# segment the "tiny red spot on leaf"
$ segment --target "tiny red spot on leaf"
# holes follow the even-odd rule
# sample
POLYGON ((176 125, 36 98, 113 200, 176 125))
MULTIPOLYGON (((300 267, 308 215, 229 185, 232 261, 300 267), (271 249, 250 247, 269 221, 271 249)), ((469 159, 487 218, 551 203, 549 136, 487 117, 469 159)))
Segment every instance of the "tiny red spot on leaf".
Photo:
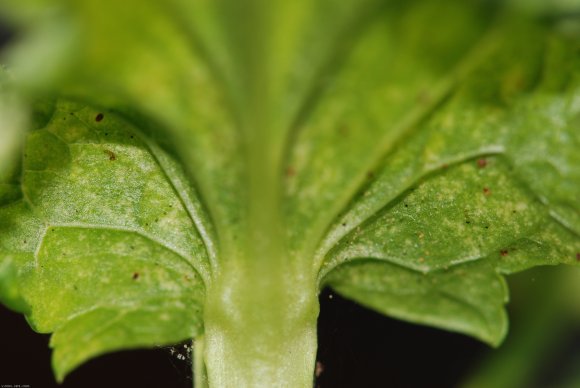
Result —
POLYGON ((501 249, 500 253, 502 257, 504 257, 508 255, 508 250, 504 250, 506 249, 502 250, 501 249))
POLYGON ((95 121, 98 122, 102 121, 104 117, 105 116, 101 113, 98 113, 95 118, 95 121))
POLYGON ((576 259, 579 263, 580 261, 580 252, 576 253, 576 259))
POLYGON ((104 153, 108 155, 109 156, 109 160, 111 161, 115 161, 116 159, 116 154, 113 152, 109 150, 104 150, 104 153))
POLYGON ((483 168, 487 166, 487 160, 485 158, 481 158, 477 160, 477 163, 478 167, 483 168))
POLYGON ((483 194, 487 196, 491 195, 491 191, 488 187, 484 187, 483 190, 483 194))

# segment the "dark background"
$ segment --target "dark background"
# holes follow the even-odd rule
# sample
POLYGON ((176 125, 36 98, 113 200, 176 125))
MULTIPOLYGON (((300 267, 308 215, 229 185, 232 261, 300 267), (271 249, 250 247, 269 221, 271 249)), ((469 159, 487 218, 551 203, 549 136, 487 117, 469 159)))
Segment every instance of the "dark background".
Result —
MULTIPOLYGON (((488 350, 487 346, 465 336, 405 323, 384 317, 333 294, 326 290, 321 296, 321 315, 319 321, 319 359, 324 369, 316 385, 320 387, 453 387, 476 366, 477 362, 488 350)), ((124 351, 103 356, 90 361, 73 372, 67 377, 61 388, 123 387, 164 388, 192 388, 190 367, 188 361, 181 361, 166 348, 150 350, 124 351)), ((30 329, 23 317, 2 307, 0 311, 1 332, 0 337, 0 384, 30 384, 32 388, 58 387, 52 374, 50 362, 49 336, 35 333, 30 329)))

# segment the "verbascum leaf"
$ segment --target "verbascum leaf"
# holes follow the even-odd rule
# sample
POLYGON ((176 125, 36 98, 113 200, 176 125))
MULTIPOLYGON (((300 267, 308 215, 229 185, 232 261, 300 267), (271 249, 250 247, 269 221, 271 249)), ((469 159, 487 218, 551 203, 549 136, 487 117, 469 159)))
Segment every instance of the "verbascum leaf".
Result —
POLYGON ((351 264, 340 267, 329 275, 328 281, 337 292, 383 314, 400 319, 469 334, 487 343, 498 345, 507 330, 507 318, 503 305, 506 301, 506 286, 504 280, 495 271, 492 264, 483 261, 459 265, 428 275, 394 264, 372 260, 359 260, 351 264))
POLYGON ((53 361, 58 380, 87 359, 111 350, 176 343, 199 334, 202 329, 201 316, 206 282, 211 272, 211 264, 206 246, 212 246, 213 233, 196 194, 184 179, 183 172, 165 152, 153 145, 138 130, 111 112, 92 110, 76 103, 60 102, 55 105, 50 119, 44 127, 29 134, 26 143, 21 186, 22 198, 0 208, 0 244, 3 262, 2 300, 27 313, 29 322, 39 332, 54 333, 50 345, 55 348, 53 361))
MULTIPOLYGON (((440 106, 410 131, 404 143, 387 155, 372 174, 377 176, 363 187, 348 205, 329 232, 319 251, 324 253, 322 276, 340 264, 359 259, 384 261, 389 264, 373 263, 369 277, 361 276, 361 266, 355 263, 329 274, 328 282, 343 294, 380 311, 402 318, 468 333, 497 346, 506 331, 506 321, 502 325, 490 326, 489 309, 499 310, 507 298, 507 291, 488 279, 481 279, 469 284, 469 289, 494 287, 498 292, 494 298, 483 295, 470 301, 462 300, 458 309, 444 308, 422 309, 420 304, 398 294, 397 285, 382 288, 373 286, 378 279, 399 276, 391 268, 395 265, 413 273, 427 283, 451 282, 460 289, 462 282, 469 282, 459 269, 470 263, 483 265, 499 274, 507 274, 539 265, 576 264, 580 250, 579 198, 580 194, 580 159, 577 152, 580 142, 578 126, 580 88, 579 40, 523 23, 499 32, 494 39, 510 34, 510 39, 497 41, 490 57, 475 68, 440 106), (464 324, 476 311, 480 313, 469 325, 464 324)), ((410 282, 403 290, 423 295, 425 288, 410 282)))
POLYGON ((13 184, 16 179, 18 174, 19 154, 23 133, 28 125, 27 112, 24 104, 20 99, 17 93, 11 86, 11 75, 6 69, 0 66, 0 205, 18 196, 18 193, 13 184))
POLYGON ((503 276, 535 266, 578 263, 580 255, 580 102, 580 67, 577 8, 561 1, 549 8, 539 2, 438 0, 392 1, 135 0, 89 0, 53 2, 46 0, 7 0, 2 4, 22 30, 22 41, 6 52, 19 89, 32 102, 44 95, 57 97, 36 104, 21 166, 15 163, 0 181, 0 299, 24 313, 37 331, 53 332, 54 364, 59 379, 86 359, 111 350, 172 343, 205 333, 206 348, 196 368, 220 386, 274 385, 286 377, 300 387, 310 385, 316 346, 317 292, 325 285, 384 314, 468 334, 496 346, 508 330, 504 307, 508 297, 503 276))

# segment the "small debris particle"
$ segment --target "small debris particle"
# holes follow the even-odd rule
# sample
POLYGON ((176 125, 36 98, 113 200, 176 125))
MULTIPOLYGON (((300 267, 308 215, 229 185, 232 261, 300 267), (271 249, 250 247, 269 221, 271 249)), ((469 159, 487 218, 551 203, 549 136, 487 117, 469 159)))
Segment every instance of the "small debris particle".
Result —
POLYGON ((486 224, 485 229, 489 229, 489 226, 487 225, 486 224))
POLYGON ((465 221, 466 224, 470 224, 470 221, 468 220, 465 221))
POLYGON ((292 166, 288 166, 285 173, 286 175, 286 177, 294 177, 296 175, 296 171, 292 166))
POLYGON ((329 294, 328 299, 333 299, 334 295, 333 294, 329 294))
POLYGON ((450 166, 446 163, 445 163, 444 164, 443 163, 441 167, 442 169, 446 169, 450 166))
POLYGON ((508 251, 507 249, 503 249, 505 250, 501 250, 500 253, 502 257, 503 257, 507 256, 509 252, 508 251))
POLYGON ((134 274, 133 272, 132 278, 133 280, 137 280, 139 277, 140 276, 139 273, 135 272, 134 274))
POLYGON ((421 239, 425 238, 424 237, 424 233, 423 232, 419 232, 418 234, 418 238, 421 239))
POLYGON ((321 376, 324 371, 324 367, 322 363, 319 361, 316 362, 315 372, 315 376, 318 378, 321 376))
POLYGON ((95 121, 98 122, 102 121, 104 117, 105 116, 101 113, 98 113, 95 118, 95 121))
POLYGON ((488 162, 487 161, 485 158, 481 158, 477 160, 477 163, 478 167, 483 168, 485 168, 486 167, 488 162))
POLYGON ((579 263, 580 261, 580 252, 576 253, 576 259, 579 263))
POLYGON ((104 153, 108 155, 109 156, 109 160, 111 161, 115 161, 116 159, 116 154, 113 152, 109 150, 104 150, 104 153))
POLYGON ((346 223, 342 223, 342 226, 345 227, 348 225, 346 223))
POLYGON ((408 204, 406 202, 404 205, 405 208, 408 208, 408 204))
POLYGON ((491 191, 488 187, 484 187, 483 190, 483 194, 487 196, 491 195, 491 191))

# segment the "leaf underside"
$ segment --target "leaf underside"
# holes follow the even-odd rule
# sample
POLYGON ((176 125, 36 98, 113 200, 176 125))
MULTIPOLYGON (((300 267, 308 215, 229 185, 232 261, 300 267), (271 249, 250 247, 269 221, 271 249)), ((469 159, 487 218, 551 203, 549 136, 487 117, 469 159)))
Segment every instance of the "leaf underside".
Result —
MULTIPOLYGON (((204 295, 225 260, 244 260, 235 255, 249 223, 247 213, 249 168, 246 153, 256 151, 280 158, 278 188, 287 257, 319 282, 368 307, 397 318, 468 334, 496 346, 508 330, 504 307, 508 297, 503 276, 538 265, 577 264, 580 247, 580 40, 568 32, 577 19, 542 21, 477 3, 424 1, 390 3, 374 9, 371 1, 335 8, 332 18, 323 16, 328 9, 326 2, 298 1, 270 18, 281 18, 263 49, 273 55, 264 58, 268 91, 254 87, 252 50, 236 44, 259 30, 236 34, 229 30, 239 28, 218 5, 127 1, 123 5, 85 0, 58 17, 83 23, 60 23, 61 29, 43 38, 64 50, 76 50, 68 71, 53 74, 55 86, 32 76, 42 70, 25 67, 23 74, 59 98, 37 103, 20 166, 0 169, 0 297, 6 305, 25 313, 36 331, 53 332, 54 364, 58 379, 89 358, 112 350, 170 344, 201 335, 204 295), (254 134, 247 123, 267 123, 271 132, 254 134), (81 27, 80 44, 62 38, 81 27), (257 135, 268 150, 254 150, 250 144, 257 135)), ((31 49, 13 54, 33 67, 31 49)))
POLYGON ((48 123, 28 136, 21 180, 22 199, 2 207, 0 220, 4 265, 16 276, 15 282, 25 309, 30 305, 29 322, 39 332, 55 332, 50 345, 55 347, 54 362, 60 379, 70 370, 90 357, 111 350, 178 342, 201 333, 201 310, 204 297, 204 272, 209 268, 207 251, 196 227, 196 214, 189 211, 190 202, 195 201, 195 192, 181 192, 172 182, 184 179, 179 168, 170 162, 162 151, 149 149, 138 132, 118 118, 71 103, 56 104, 48 123))

